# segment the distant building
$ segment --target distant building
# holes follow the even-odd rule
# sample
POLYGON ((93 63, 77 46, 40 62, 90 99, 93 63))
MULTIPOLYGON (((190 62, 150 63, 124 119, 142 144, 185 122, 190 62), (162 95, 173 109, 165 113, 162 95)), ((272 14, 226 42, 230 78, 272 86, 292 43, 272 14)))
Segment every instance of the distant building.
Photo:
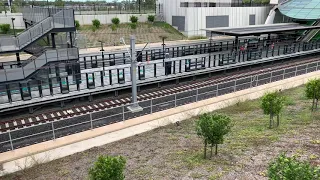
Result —
POLYGON ((270 4, 261 4, 247 3, 243 3, 242 0, 157 0, 157 13, 158 17, 162 16, 163 20, 170 24, 187 36, 193 36, 200 35, 205 36, 206 32, 199 30, 204 28, 225 27, 235 27, 253 25, 264 24, 267 18, 269 12, 271 8, 270 4))

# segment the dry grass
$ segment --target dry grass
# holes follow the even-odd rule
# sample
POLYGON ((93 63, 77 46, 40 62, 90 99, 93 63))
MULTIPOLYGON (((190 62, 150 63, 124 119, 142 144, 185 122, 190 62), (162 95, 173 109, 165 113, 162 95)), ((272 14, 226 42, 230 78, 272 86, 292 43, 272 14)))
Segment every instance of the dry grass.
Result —
POLYGON ((92 29, 92 26, 82 26, 79 31, 80 35, 79 41, 80 43, 80 47, 87 45, 87 47, 100 47, 100 42, 98 41, 103 41, 105 45, 113 46, 114 45, 120 45, 120 38, 123 37, 129 43, 129 38, 131 34, 135 35, 138 43, 144 43, 148 42, 152 43, 162 41, 159 37, 161 35, 168 37, 166 40, 170 41, 187 39, 181 33, 168 24, 160 22, 155 22, 154 24, 146 23, 138 23, 137 29, 131 29, 130 24, 120 24, 118 28, 113 32, 110 25, 103 25, 98 29, 94 32, 92 29), (83 38, 87 41, 81 40, 83 38))
POLYGON ((195 125, 196 117, 182 122, 180 126, 172 125, 155 129, 155 130, 100 147, 95 148, 27 170, 13 174, 1 179, 86 179, 88 170, 98 155, 104 154, 113 155, 121 155, 127 158, 126 179, 222 179, 266 179, 266 168, 269 161, 283 151, 309 161, 316 165, 320 163, 319 153, 320 149, 319 145, 320 119, 319 113, 313 114, 310 113, 310 101, 305 99, 303 91, 304 87, 292 89, 281 93, 291 97, 281 117, 281 123, 279 128, 272 129, 268 129, 268 117, 264 116, 259 107, 259 100, 240 102, 233 106, 217 111, 226 114, 232 117, 234 126, 231 133, 227 135, 226 139, 223 145, 219 145, 219 154, 211 159, 203 159, 203 145, 201 139, 198 138, 195 132, 195 125))

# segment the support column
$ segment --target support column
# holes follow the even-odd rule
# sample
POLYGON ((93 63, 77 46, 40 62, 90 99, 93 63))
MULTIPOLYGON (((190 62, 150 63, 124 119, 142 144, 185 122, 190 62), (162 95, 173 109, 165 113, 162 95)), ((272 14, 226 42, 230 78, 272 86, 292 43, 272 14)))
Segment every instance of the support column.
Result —
POLYGON ((20 65, 21 65, 21 63, 19 53, 16 53, 17 64, 20 65))
POLYGON ((72 34, 74 33, 70 32, 69 31, 70 44, 70 48, 74 47, 73 46, 72 34))
POLYGON ((55 37, 55 33, 51 33, 52 47, 52 48, 56 48, 55 37))

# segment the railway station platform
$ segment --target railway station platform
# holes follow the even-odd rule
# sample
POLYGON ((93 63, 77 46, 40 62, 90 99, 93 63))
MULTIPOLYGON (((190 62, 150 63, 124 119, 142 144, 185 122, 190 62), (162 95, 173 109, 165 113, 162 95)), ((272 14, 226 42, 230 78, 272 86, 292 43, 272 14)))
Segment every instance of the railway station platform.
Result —
MULTIPOLYGON (((166 81, 175 80, 186 77, 191 77, 203 74, 209 74, 215 72, 244 67, 261 63, 268 62, 309 55, 311 56, 320 52, 320 42, 314 42, 305 44, 277 45, 273 49, 267 48, 256 52, 234 54, 230 51, 224 51, 185 56, 172 58, 169 58, 145 62, 139 62, 137 70, 138 86, 143 86, 156 83, 161 83, 166 81)), ((17 88, 8 95, 8 91, 2 91, 0 97, 1 111, 16 109, 23 107, 30 107, 46 103, 55 102, 59 102, 73 98, 93 95, 105 92, 117 91, 131 87, 130 64, 123 64, 114 66, 105 66, 99 67, 95 64, 95 68, 82 69, 79 74, 68 74, 68 72, 61 72, 59 77, 50 76, 51 84, 42 84, 32 87, 26 81, 23 87, 17 88)))

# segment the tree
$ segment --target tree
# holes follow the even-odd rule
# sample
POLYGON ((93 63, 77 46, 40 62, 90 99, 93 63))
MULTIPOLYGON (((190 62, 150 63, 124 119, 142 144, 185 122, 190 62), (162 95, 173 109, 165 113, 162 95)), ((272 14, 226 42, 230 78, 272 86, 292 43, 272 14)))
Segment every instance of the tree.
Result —
POLYGON ((117 27, 120 23, 120 19, 116 17, 115 18, 111 18, 113 19, 111 20, 113 24, 115 24, 117 27))
POLYGON ((130 19, 131 23, 137 23, 138 21, 138 17, 136 16, 131 16, 130 19))
POLYGON ((78 31, 80 28, 80 24, 78 20, 75 20, 75 26, 78 31))
POLYGON ((228 134, 230 132, 231 128, 231 119, 227 116, 219 114, 213 114, 205 113, 201 115, 200 115, 199 119, 197 122, 196 129, 197 135, 201 137, 204 141, 204 158, 206 158, 206 152, 208 143, 210 146, 211 144, 211 150, 210 157, 212 157, 212 149, 215 144, 215 153, 217 156, 218 150, 218 144, 222 144, 224 139, 224 135, 228 134))
POLYGON ((125 177, 123 173, 125 167, 126 161, 122 156, 113 157, 109 156, 100 156, 96 162, 95 161, 94 166, 89 169, 89 176, 91 180, 124 180, 125 177))
POLYGON ((312 111, 317 110, 318 106, 318 101, 320 97, 320 79, 311 79, 313 80, 309 80, 306 85, 305 91, 306 97, 313 100, 312 105, 312 111))
POLYGON ((148 21, 151 23, 153 23, 155 19, 155 16, 153 15, 148 15, 148 21))
POLYGON ((93 21, 92 19, 92 25, 97 29, 99 29, 101 24, 100 25, 100 21, 98 19, 94 19, 93 21))
POLYGON ((64 7, 65 3, 63 0, 55 0, 55 6, 60 7, 64 7))
POLYGON ((295 157, 288 157, 284 154, 280 154, 274 161, 269 164, 268 171, 268 176, 270 180, 316 180, 320 179, 320 167, 317 168, 312 166, 307 162, 302 162, 298 161, 295 157))
POLYGON ((10 30, 10 24, 0 24, 0 29, 3 34, 7 34, 10 30))
POLYGON ((264 96, 262 98, 261 107, 265 115, 270 115, 270 119, 269 128, 273 128, 274 124, 274 122, 273 118, 275 114, 277 117, 277 127, 279 126, 280 122, 280 118, 279 116, 284 106, 285 98, 278 93, 280 92, 274 91, 276 92, 271 92, 264 94, 264 96))

